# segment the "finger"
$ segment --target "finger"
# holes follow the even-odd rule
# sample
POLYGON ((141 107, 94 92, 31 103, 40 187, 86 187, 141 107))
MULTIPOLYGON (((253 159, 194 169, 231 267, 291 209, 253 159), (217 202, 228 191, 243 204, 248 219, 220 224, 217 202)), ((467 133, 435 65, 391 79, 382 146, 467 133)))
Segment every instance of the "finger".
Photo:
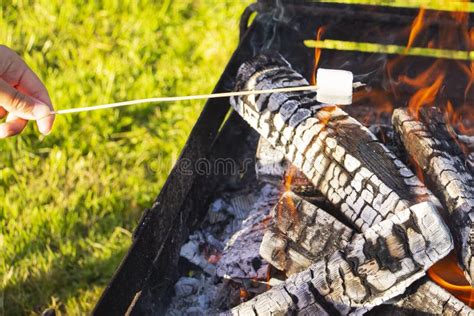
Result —
POLYGON ((0 78, 21 92, 37 99, 50 106, 53 111, 52 104, 46 88, 42 82, 23 60, 20 56, 6 46, 0 45, 0 68, 0 78))
MULTIPOLYGON (((29 71, 24 75, 20 81, 20 83, 17 87, 17 90, 29 96, 31 96, 38 101, 44 103, 49 106, 50 111, 51 113, 54 109, 46 89, 33 72, 29 71), (29 89, 25 88, 33 85, 34 79, 35 77, 37 81, 36 84, 41 87, 37 91, 30 87, 29 89), (31 74, 31 80, 29 79, 31 74)), ((43 118, 37 120, 37 125, 40 132, 44 135, 49 134, 52 128, 55 118, 55 114, 51 114, 43 118)))
POLYGON ((47 117, 51 115, 51 110, 49 106, 38 100, 22 93, 1 79, 0 80, 0 103, 4 109, 20 118, 28 120, 38 120, 38 127, 41 133, 46 134, 50 132, 55 117, 49 118, 47 117))
MULTIPOLYGON (((38 100, 49 106, 50 111, 54 111, 51 101, 46 88, 39 78, 17 54, 5 46, 0 45, 0 56, 4 57, 0 59, 0 78, 23 94, 38 100)), ((36 117, 32 119, 37 119, 38 128, 42 134, 47 134, 50 132, 54 122, 55 115, 51 115, 38 119, 36 117)), ((39 115, 44 116, 40 111, 39 115)))
MULTIPOLYGON (((26 65, 27 69, 17 85, 17 89, 21 92, 34 98, 48 105, 50 110, 50 112, 54 111, 51 101, 46 89, 42 83, 39 79, 26 65)), ((51 114, 43 118, 37 120, 37 125, 40 132, 44 135, 49 134, 52 128, 55 118, 55 114, 51 114)))
POLYGON ((16 117, 16 116, 10 113, 7 117, 7 121, 5 123, 1 124, 0 125, 0 139, 8 137, 17 135, 21 133, 27 125, 28 121, 24 119, 16 117))
POLYGON ((0 106, 0 119, 4 118, 8 113, 4 108, 0 106))
POLYGON ((47 135, 51 132, 53 124, 54 124, 55 116, 56 115, 49 115, 45 117, 37 120, 36 123, 39 130, 41 134, 46 135, 47 135))

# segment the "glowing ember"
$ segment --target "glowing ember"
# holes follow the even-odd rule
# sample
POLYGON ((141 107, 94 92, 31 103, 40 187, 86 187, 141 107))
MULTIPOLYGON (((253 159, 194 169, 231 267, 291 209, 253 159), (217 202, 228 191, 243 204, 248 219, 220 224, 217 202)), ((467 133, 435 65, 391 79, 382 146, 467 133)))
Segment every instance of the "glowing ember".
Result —
POLYGON ((365 125, 367 125, 373 122, 380 122, 383 115, 387 114, 391 114, 393 110, 393 106, 392 101, 389 95, 386 91, 376 89, 368 91, 364 90, 359 90, 354 92, 353 97, 353 102, 357 104, 373 104, 374 107, 371 112, 366 114, 360 121, 365 125))
POLYGON ((245 288, 241 287, 239 293, 239 297, 240 295, 241 302, 244 302, 248 300, 249 296, 250 296, 248 292, 245 288))
POLYGON ((208 245, 206 245, 203 250, 203 254, 209 264, 214 264, 214 265, 218 263, 222 255, 217 249, 215 249, 208 245))
POLYGON ((457 263, 458 261, 456 256, 453 252, 433 266, 428 270, 428 274, 432 280, 441 286, 471 307, 474 307, 474 288, 470 286, 463 273, 457 263))
MULTIPOLYGON (((285 176, 284 183, 284 192, 290 192, 294 177, 297 171, 296 167, 295 167, 291 165, 288 169, 285 176)), ((296 207, 291 199, 286 199, 285 201, 286 205, 290 210, 291 217, 297 219, 296 213, 297 211, 296 207)), ((281 220, 283 203, 279 203, 278 210, 278 220, 281 220)))
POLYGON ((266 286, 268 291, 271 287, 270 283, 272 272, 272 267, 270 263, 268 266, 268 267, 266 279, 265 282, 266 280, 266 286))

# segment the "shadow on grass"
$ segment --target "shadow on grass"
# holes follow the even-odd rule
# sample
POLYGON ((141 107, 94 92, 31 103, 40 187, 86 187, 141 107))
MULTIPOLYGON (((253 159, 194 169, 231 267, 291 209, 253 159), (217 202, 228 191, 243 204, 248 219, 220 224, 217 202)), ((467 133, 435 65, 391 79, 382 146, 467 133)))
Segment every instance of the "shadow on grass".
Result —
MULTIPOLYGON (((53 263, 51 269, 40 274, 29 278, 23 281, 8 285, 4 289, 4 315, 21 315, 28 314, 32 312, 41 314, 44 310, 50 306, 53 297, 59 300, 59 311, 66 313, 64 304, 69 298, 78 297, 81 291, 91 290, 91 285, 98 286, 104 286, 109 282, 111 277, 127 250, 125 247, 123 249, 117 250, 112 252, 111 256, 103 259, 86 258, 79 256, 65 256, 60 258, 53 263), (83 260, 83 265, 79 262, 83 260)), ((79 311, 67 311, 68 314, 74 314, 78 312, 85 314, 91 311, 87 310, 79 311)), ((89 302, 90 306, 79 306, 82 308, 92 308, 96 302, 89 302)))

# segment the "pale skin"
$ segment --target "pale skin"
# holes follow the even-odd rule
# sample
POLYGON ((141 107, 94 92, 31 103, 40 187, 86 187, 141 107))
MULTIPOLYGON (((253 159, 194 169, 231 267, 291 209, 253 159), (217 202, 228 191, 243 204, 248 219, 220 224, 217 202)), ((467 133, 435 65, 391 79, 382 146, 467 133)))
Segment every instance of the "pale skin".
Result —
POLYGON ((20 134, 25 128, 29 121, 35 121, 40 133, 44 135, 49 134, 52 128, 55 117, 52 111, 54 110, 46 88, 38 77, 17 54, 6 46, 0 45, 0 118, 6 118, 4 122, 0 124, 0 138, 4 138, 20 134))

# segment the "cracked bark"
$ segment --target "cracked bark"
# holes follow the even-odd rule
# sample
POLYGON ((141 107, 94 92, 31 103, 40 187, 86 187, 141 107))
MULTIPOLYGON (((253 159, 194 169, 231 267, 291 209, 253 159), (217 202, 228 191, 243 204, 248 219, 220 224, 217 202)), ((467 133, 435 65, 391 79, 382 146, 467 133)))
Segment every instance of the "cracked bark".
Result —
POLYGON ((343 249, 314 263, 306 270, 292 275, 282 284, 233 309, 231 313, 237 315, 245 315, 253 310, 258 314, 282 314, 287 312, 330 314, 359 314, 396 296, 402 294, 410 284, 425 274, 426 269, 449 252, 452 246, 449 232, 433 207, 428 202, 424 202, 399 212, 390 218, 371 227, 362 234, 356 234, 343 249))
POLYGON ((260 248, 260 255, 275 267, 280 270, 285 271, 288 276, 304 270, 309 267, 312 263, 343 248, 349 241, 354 233, 354 231, 323 210, 299 197, 292 192, 285 192, 272 211, 273 224, 267 231, 264 236, 260 248))
MULTIPOLYGON (((355 232, 321 209, 300 198, 292 192, 286 192, 272 211, 274 222, 273 227, 265 233, 260 249, 260 253, 263 258, 277 268, 286 272, 289 276, 306 269, 314 262, 322 259, 327 255, 341 249, 349 243, 351 238, 355 232)), ((376 315, 382 312, 392 315, 406 311, 413 310, 422 313, 452 315, 470 315, 473 311, 462 302, 427 278, 425 276, 416 287, 412 288, 401 298, 388 305, 383 305, 370 314, 376 315)))
POLYGON ((425 277, 416 286, 411 293, 407 293, 396 302, 390 305, 380 305, 368 313, 368 315, 381 315, 381 314, 389 316, 402 315, 467 315, 471 316, 474 315, 474 311, 462 302, 439 286, 425 277))
MULTIPOLYGON (((366 128, 339 108, 334 106, 321 105, 315 99, 315 93, 310 93, 277 93, 265 95, 232 98, 231 102, 235 110, 277 150, 285 155, 286 159, 303 172, 315 187, 319 191, 360 231, 410 206, 426 200, 438 208, 442 206, 437 198, 419 181, 417 177, 366 128)), ((237 90, 246 90, 292 86, 308 84, 306 80, 290 68, 288 64, 280 57, 270 57, 261 54, 251 62, 245 64, 239 69, 237 90)))
POLYGON ((291 191, 303 197, 313 203, 324 203, 326 199, 314 186, 308 178, 297 168, 285 159, 284 153, 277 150, 264 138, 260 136, 256 154, 256 174, 258 180, 264 182, 279 186, 284 186, 286 191, 291 191))
POLYGON ((447 124, 439 110, 432 108, 423 108, 420 112, 420 120, 416 120, 406 109, 396 109, 393 114, 393 123, 401 138, 409 154, 417 163, 432 185, 434 191, 439 193, 449 213, 447 221, 453 235, 455 243, 455 249, 467 279, 474 285, 474 262, 473 257, 474 239, 474 179, 472 173, 466 166, 466 160, 455 138, 453 138, 447 128, 447 124))

